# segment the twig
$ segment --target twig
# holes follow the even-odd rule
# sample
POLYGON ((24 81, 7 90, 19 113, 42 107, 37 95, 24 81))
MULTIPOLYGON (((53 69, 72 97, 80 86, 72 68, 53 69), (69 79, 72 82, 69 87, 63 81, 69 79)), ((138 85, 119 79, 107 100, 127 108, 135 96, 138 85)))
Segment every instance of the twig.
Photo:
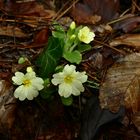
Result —
POLYGON ((68 0, 63 6, 56 14, 52 19, 55 20, 53 19, 57 18, 57 16, 64 10, 62 9, 66 9, 65 8, 71 0, 68 0))
MULTIPOLYGON (((116 23, 128 18, 128 16, 123 16, 122 18, 122 16, 119 18, 114 20, 107 23, 108 25, 116 23)), ((129 8, 128 10, 130 10, 129 8)))
POLYGON ((99 42, 101 41, 94 40, 94 42, 95 42, 108 47, 124 55, 125 55, 127 54, 123 51, 113 47, 105 43, 99 42))
POLYGON ((136 4, 136 1, 132 0, 133 5, 139 10, 137 11, 140 11, 140 7, 136 4))
MULTIPOLYGON (((74 5, 80 0, 77 0, 73 2, 72 5, 71 5, 64 11, 58 16, 58 14, 55 15, 57 16, 55 20, 57 21, 59 19, 70 10, 73 6, 74 5)), ((72 0, 69 0, 67 3, 71 1, 72 0)), ((62 8, 61 12, 63 10, 62 8)), ((63 8, 64 8, 64 7, 63 6, 63 8)), ((60 13, 60 12, 59 11, 59 13, 60 13)))

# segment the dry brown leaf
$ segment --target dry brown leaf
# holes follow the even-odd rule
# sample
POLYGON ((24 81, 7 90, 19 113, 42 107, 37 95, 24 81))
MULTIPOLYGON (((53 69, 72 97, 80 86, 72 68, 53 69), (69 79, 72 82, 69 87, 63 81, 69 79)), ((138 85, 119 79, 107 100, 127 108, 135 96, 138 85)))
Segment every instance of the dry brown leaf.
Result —
POLYGON ((119 8, 119 0, 84 0, 83 3, 80 3, 80 2, 75 5, 72 10, 72 16, 76 22, 77 21, 79 23, 85 23, 94 24, 100 22, 98 21, 105 22, 109 21, 116 17, 118 16, 117 12, 119 8))
POLYGON ((112 41, 110 42, 110 46, 111 46, 126 45, 134 48, 140 50, 140 34, 127 34, 123 35, 119 37, 118 37, 112 41))
POLYGON ((139 29, 140 17, 140 16, 136 16, 131 14, 127 14, 122 17, 120 18, 123 19, 118 22, 113 26, 114 30, 121 30, 126 33, 130 32, 138 27, 139 29))
POLYGON ((9 36, 23 38, 28 37, 28 35, 23 32, 20 28, 12 26, 0 26, 0 35, 9 36))
POLYGON ((140 53, 134 53, 122 58, 120 58, 112 67, 108 69, 105 79, 101 86, 100 90, 100 94, 99 96, 100 100, 100 104, 102 108, 106 108, 112 111, 113 112, 117 112, 120 107, 121 106, 125 105, 126 108, 130 110, 134 113, 140 111, 140 53))
POLYGON ((132 116, 132 121, 135 126, 140 133, 140 112, 137 113, 132 116))
POLYGON ((3 131, 3 126, 4 128, 4 129, 8 130, 12 127, 14 119, 15 119, 14 113, 16 105, 16 103, 15 105, 16 100, 13 95, 13 86, 9 85, 9 83, 3 80, 0 80, 0 131, 3 131))
POLYGON ((86 5, 84 5, 80 3, 79 3, 76 5, 77 6, 72 9, 72 14, 71 12, 72 16, 77 23, 82 23, 87 24, 85 23, 91 24, 95 24, 97 23, 101 20, 101 16, 97 15, 98 14, 93 15, 92 11, 90 11, 90 8, 86 5))
POLYGON ((44 6, 36 2, 36 0, 30 1, 20 1, 20 2, 12 0, 8 0, 10 1, 4 2, 6 3, 1 6, 3 10, 4 10, 9 13, 15 15, 31 16, 42 17, 46 17, 44 18, 49 19, 51 18, 55 15, 55 11, 49 9, 45 9, 44 6))
MULTIPOLYGON (((39 46, 46 44, 48 40, 48 28, 43 28, 45 29, 42 29, 36 33, 34 38, 33 41, 32 45, 39 45, 37 46, 41 45, 39 46)), ((30 43, 30 45, 31 45, 31 44, 30 43)))

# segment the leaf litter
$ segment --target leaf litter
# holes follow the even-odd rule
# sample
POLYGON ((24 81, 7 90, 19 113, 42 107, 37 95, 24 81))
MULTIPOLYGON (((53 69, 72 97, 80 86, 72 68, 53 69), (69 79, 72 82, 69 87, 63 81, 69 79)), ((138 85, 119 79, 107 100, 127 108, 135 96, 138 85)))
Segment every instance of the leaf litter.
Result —
POLYGON ((125 106, 127 110, 128 109, 135 113, 139 111, 139 102, 140 98, 139 93, 139 82, 140 68, 139 63, 140 65, 140 54, 138 53, 135 53, 131 54, 126 56, 126 57, 118 59, 118 60, 113 66, 108 69, 106 76, 100 88, 100 96, 99 96, 102 109, 103 108, 109 108, 111 111, 116 112, 117 112, 120 107, 121 106, 125 106))
POLYGON ((0 1, 0 86, 0 139, 6 140, 10 139, 12 140, 21 139, 32 140, 30 139, 40 140, 44 139, 49 140, 76 140, 81 138, 83 140, 92 140, 97 139, 104 140, 107 138, 110 140, 117 138, 119 140, 140 139, 140 105, 139 103, 140 97, 139 93, 140 89, 140 81, 139 77, 140 75, 139 30, 140 17, 139 16, 140 5, 139 1, 133 0, 122 1, 116 0, 96 0, 70 1, 62 0, 61 2, 56 0, 42 1, 29 0, 23 1, 16 0, 18 1, 8 0, 10 1, 0 1), (82 63, 80 65, 79 69, 87 71, 90 80, 97 84, 87 84, 85 93, 80 97, 79 101, 75 100, 72 107, 64 107, 57 98, 48 103, 46 101, 40 102, 40 98, 35 101, 22 103, 15 100, 12 95, 13 93, 13 87, 10 80, 14 72, 20 70, 24 69, 32 63, 34 63, 36 58, 42 53, 53 28, 51 24, 53 20, 55 20, 62 24, 66 29, 73 20, 80 24, 90 26, 93 31, 95 31, 96 37, 92 44, 92 49, 84 54, 82 63), (28 61, 24 64, 20 65, 16 63, 21 56, 27 57, 28 61), (111 127, 107 127, 109 123, 111 127), (82 116, 82 123, 80 122, 82 116))

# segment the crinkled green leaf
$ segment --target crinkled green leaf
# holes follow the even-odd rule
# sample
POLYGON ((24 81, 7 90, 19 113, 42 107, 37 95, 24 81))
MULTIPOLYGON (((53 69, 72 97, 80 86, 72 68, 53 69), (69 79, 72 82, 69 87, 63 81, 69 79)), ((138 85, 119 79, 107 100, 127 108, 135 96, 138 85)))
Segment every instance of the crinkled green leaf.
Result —
POLYGON ((64 39, 65 37, 65 33, 58 31, 53 31, 52 33, 53 37, 61 39, 64 39))
POLYGON ((59 39, 52 37, 50 37, 48 41, 47 47, 45 48, 38 58, 36 62, 36 63, 39 68, 38 75, 39 75, 44 79, 50 77, 51 75, 54 71, 59 62, 61 57, 62 57, 62 50, 63 52, 62 45, 63 45, 62 41, 59 40, 59 39))
POLYGON ((52 31, 52 33, 53 37, 61 39, 64 39, 65 37, 65 33, 64 28, 60 25, 56 23, 54 23, 53 28, 54 26, 54 31, 52 31))
POLYGON ((81 62, 82 58, 82 56, 80 52, 76 50, 77 51, 69 52, 65 52, 64 57, 66 60, 72 63, 80 64, 79 63, 81 62))
POLYGON ((64 26, 62 26, 56 22, 54 22, 53 25, 55 31, 65 32, 65 31, 63 27, 64 26))

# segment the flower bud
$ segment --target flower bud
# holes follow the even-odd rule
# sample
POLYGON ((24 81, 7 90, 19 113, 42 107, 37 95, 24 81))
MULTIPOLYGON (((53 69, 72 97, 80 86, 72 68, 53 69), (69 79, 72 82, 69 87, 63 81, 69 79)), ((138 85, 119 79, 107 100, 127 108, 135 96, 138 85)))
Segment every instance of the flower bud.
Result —
POLYGON ((76 38, 76 35, 74 34, 72 35, 71 35, 70 39, 72 40, 76 38))
POLYGON ((24 57, 20 57, 18 60, 18 64, 22 64, 26 62, 27 60, 28 59, 24 57))
POLYGON ((33 72, 33 71, 32 67, 27 67, 26 71, 29 73, 29 72, 33 72))
POLYGON ((73 30, 76 28, 76 25, 74 21, 70 24, 70 29, 73 30))

